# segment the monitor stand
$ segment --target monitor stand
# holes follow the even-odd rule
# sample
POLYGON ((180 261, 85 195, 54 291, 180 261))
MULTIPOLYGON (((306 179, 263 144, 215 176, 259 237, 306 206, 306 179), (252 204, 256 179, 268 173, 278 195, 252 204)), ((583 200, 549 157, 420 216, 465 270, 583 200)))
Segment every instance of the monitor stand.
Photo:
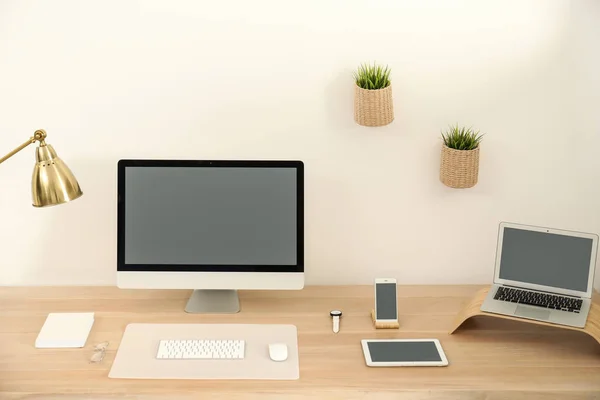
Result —
POLYGON ((240 307, 238 294, 236 290, 194 290, 185 308, 186 313, 211 313, 230 314, 240 312, 240 307))

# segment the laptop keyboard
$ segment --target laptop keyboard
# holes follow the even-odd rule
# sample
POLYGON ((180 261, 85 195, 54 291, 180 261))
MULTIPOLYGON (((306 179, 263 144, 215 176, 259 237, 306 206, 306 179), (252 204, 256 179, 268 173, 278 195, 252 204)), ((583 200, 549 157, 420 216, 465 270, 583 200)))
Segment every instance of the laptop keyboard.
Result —
POLYGON ((530 305, 546 308, 578 313, 580 312, 583 300, 576 298, 556 295, 505 287, 499 287, 494 297, 497 300, 530 305))

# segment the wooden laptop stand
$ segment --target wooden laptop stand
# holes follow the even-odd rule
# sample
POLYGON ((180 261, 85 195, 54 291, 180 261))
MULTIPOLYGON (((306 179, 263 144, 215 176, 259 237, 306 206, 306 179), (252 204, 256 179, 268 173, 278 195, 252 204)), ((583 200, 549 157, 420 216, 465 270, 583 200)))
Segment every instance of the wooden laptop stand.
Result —
POLYGON ((449 334, 453 333, 467 320, 475 316, 486 316, 514 320, 527 323, 549 326, 558 328, 574 330, 583 332, 591 336, 600 344, 600 303, 597 296, 593 297, 591 306, 586 324, 584 328, 580 328, 554 324, 550 323, 509 316, 490 313, 481 311, 481 306, 485 299, 490 288, 480 289, 476 294, 465 306, 458 314, 450 331, 449 334))

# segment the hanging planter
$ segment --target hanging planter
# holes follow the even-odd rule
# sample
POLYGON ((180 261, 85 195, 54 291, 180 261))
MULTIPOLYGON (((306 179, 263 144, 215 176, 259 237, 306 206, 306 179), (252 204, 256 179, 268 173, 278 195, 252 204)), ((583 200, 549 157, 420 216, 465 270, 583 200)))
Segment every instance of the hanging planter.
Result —
POLYGON ((478 181, 479 165, 480 143, 483 135, 476 132, 469 128, 459 128, 458 125, 450 128, 447 132, 442 134, 443 142, 441 154, 440 177, 440 181, 448 187, 457 188, 469 188, 475 186, 478 181))
POLYGON ((375 65, 361 65, 354 74, 355 83, 354 92, 354 119, 356 123, 363 126, 374 127, 388 125, 394 120, 392 89, 390 78, 390 68, 380 66, 375 65))

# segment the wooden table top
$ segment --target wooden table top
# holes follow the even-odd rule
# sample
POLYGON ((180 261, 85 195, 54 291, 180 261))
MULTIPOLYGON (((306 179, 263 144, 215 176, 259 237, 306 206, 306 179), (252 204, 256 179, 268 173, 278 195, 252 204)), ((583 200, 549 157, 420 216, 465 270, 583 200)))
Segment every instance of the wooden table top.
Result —
POLYGON ((481 316, 469 320, 453 336, 447 333, 461 307, 483 286, 398 286, 400 330, 374 330, 370 317, 373 301, 373 286, 312 286, 300 291, 240 292, 242 311, 234 315, 187 315, 183 310, 191 292, 186 290, 123 290, 112 287, 39 287, 0 288, 0 399, 110 399, 119 398, 142 399, 255 399, 443 399, 583 399, 600 398, 600 345, 592 338, 581 332, 481 316), (118 380, 107 377, 126 325, 133 322, 160 323, 268 323, 297 325, 299 338, 300 381, 252 381, 118 380), (369 368, 365 364, 359 340, 368 338, 439 338, 449 360, 449 367, 369 368), (95 323, 84 349, 35 349, 34 343, 48 312, 84 312, 95 311, 95 323), (102 364, 89 364, 94 345, 104 341, 111 342, 102 364), (341 333, 333 335, 329 313, 331 309, 342 309, 341 333))

